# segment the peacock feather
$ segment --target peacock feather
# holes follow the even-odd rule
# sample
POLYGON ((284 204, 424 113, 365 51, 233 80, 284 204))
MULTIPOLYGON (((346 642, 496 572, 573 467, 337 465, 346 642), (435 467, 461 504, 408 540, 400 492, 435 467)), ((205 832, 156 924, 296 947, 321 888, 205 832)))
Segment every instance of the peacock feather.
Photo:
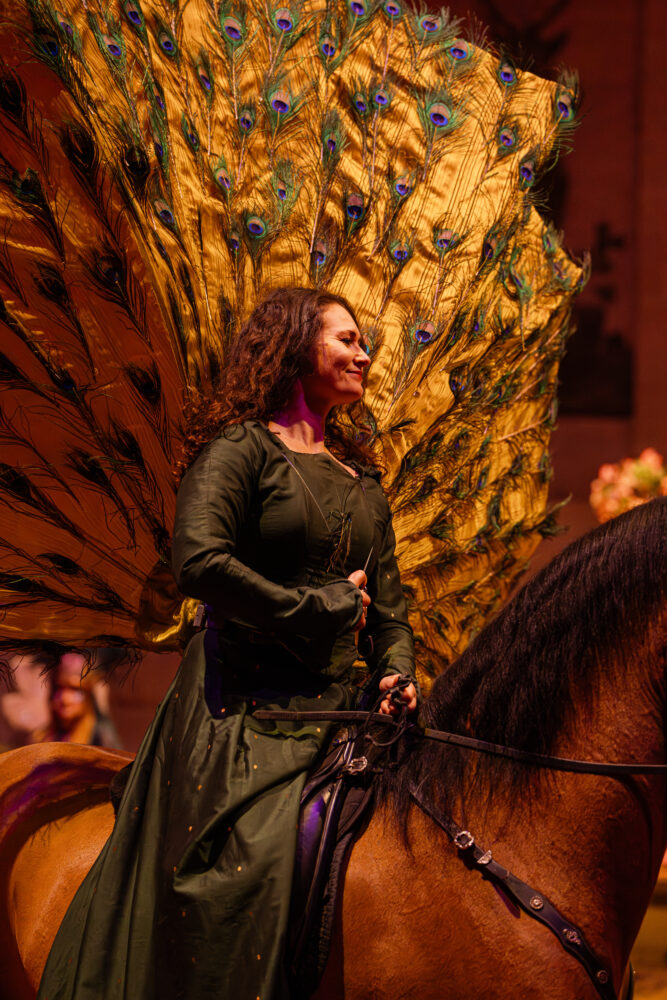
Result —
POLYGON ((507 595, 541 537, 553 530, 553 513, 546 510, 556 374, 568 333, 570 303, 585 279, 534 205, 535 184, 567 141, 576 119, 578 84, 572 73, 551 84, 517 68, 507 54, 490 52, 445 11, 415 10, 400 0, 332 0, 275 6, 236 0, 62 0, 6 0, 0 23, 0 371, 2 642, 7 646, 44 639, 68 644, 174 648, 185 612, 167 566, 175 496, 171 469, 177 450, 184 389, 214 386, 230 339, 261 293, 274 285, 314 285, 344 294, 354 305, 374 356, 366 396, 366 429, 383 464, 423 680, 433 675, 459 653, 507 595))

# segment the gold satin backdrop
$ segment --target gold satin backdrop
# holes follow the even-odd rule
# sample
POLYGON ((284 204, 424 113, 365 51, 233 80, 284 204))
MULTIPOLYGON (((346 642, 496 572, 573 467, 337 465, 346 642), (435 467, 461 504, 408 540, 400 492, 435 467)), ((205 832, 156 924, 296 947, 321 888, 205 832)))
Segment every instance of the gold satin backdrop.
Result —
POLYGON ((173 465, 185 384, 205 388, 224 361, 226 343, 261 293, 276 285, 321 285, 350 298, 373 349, 366 401, 392 507, 403 581, 408 593, 423 681, 452 660, 508 593, 552 519, 546 510, 557 366, 567 334, 570 303, 583 278, 533 204, 534 180, 552 164, 572 125, 577 86, 540 80, 474 43, 446 14, 412 13, 397 2, 288 6, 187 3, 14 3, 0 22, 0 266, 2 377, 1 560, 4 643, 47 638, 69 645, 118 643, 147 648, 173 648, 192 607, 181 607, 167 566, 174 505, 173 465))

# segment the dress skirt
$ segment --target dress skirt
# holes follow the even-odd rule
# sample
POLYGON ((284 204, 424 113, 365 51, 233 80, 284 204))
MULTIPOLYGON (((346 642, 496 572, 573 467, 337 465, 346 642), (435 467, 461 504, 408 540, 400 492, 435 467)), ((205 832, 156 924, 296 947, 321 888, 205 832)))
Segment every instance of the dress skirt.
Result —
POLYGON ((357 689, 296 669, 284 649, 229 643, 212 629, 193 637, 176 677, 142 743, 131 772, 112 835, 69 908, 52 949, 40 987, 39 1000, 261 1000, 289 997, 281 966, 287 930, 300 798, 305 778, 321 751, 326 726, 299 727, 256 722, 248 712, 254 707, 306 709, 343 708, 352 704, 357 689), (249 662, 256 679, 251 689, 245 681, 249 662), (280 677, 281 694, 274 693, 272 678, 280 677))

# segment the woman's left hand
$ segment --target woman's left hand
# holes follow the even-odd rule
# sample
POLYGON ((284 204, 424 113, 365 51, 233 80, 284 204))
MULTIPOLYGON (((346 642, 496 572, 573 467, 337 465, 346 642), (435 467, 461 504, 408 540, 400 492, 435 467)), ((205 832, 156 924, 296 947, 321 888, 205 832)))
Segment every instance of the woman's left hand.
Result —
MULTIPOLYGON (((382 714, 397 715, 400 710, 394 703, 389 692, 395 687, 401 675, 399 674, 393 674, 382 678, 379 683, 379 687, 380 691, 387 691, 388 693, 381 703, 378 711, 382 714)), ((417 707, 417 692, 414 683, 411 683, 401 691, 401 698, 406 705, 409 711, 415 711, 417 707)))

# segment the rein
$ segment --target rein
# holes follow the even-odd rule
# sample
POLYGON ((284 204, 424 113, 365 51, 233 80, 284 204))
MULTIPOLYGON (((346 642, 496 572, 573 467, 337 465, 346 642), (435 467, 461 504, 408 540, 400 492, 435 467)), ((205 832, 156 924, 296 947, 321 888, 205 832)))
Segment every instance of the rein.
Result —
POLYGON ((506 758, 525 764, 552 770, 604 776, 643 775, 667 775, 667 764, 597 762, 557 757, 530 752, 440 730, 432 729, 415 723, 407 724, 381 713, 362 711, 285 711, 257 710, 252 713, 256 720, 307 722, 351 722, 368 725, 376 723, 403 727, 403 732, 423 738, 457 746, 477 752, 506 758))
MULTIPOLYGON (((392 746, 406 733, 535 766, 555 770, 595 775, 616 776, 635 774, 667 774, 667 765, 597 762, 557 757, 529 752, 408 722, 408 714, 404 704, 397 718, 376 712, 384 692, 370 711, 288 711, 256 710, 252 716, 258 720, 357 723, 359 727, 352 743, 347 743, 353 754, 364 738, 380 749, 392 746), (374 723, 391 726, 392 733, 389 739, 380 741, 369 730, 374 723)), ((477 844, 473 835, 456 824, 454 820, 424 796, 419 786, 411 782, 410 795, 416 805, 448 835, 468 867, 475 868, 527 914, 541 923, 551 931, 564 949, 580 963, 602 1000, 619 1000, 609 970, 588 943, 581 929, 563 916, 545 895, 513 874, 494 859, 490 850, 485 850, 477 844)), ((348 761, 342 773, 353 777, 367 770, 369 762, 365 755, 348 761)), ((631 1000, 633 973, 630 965, 628 985, 620 990, 623 1000, 631 1000)), ((406 676, 399 679, 394 705, 399 705, 400 689, 411 679, 406 676)))

